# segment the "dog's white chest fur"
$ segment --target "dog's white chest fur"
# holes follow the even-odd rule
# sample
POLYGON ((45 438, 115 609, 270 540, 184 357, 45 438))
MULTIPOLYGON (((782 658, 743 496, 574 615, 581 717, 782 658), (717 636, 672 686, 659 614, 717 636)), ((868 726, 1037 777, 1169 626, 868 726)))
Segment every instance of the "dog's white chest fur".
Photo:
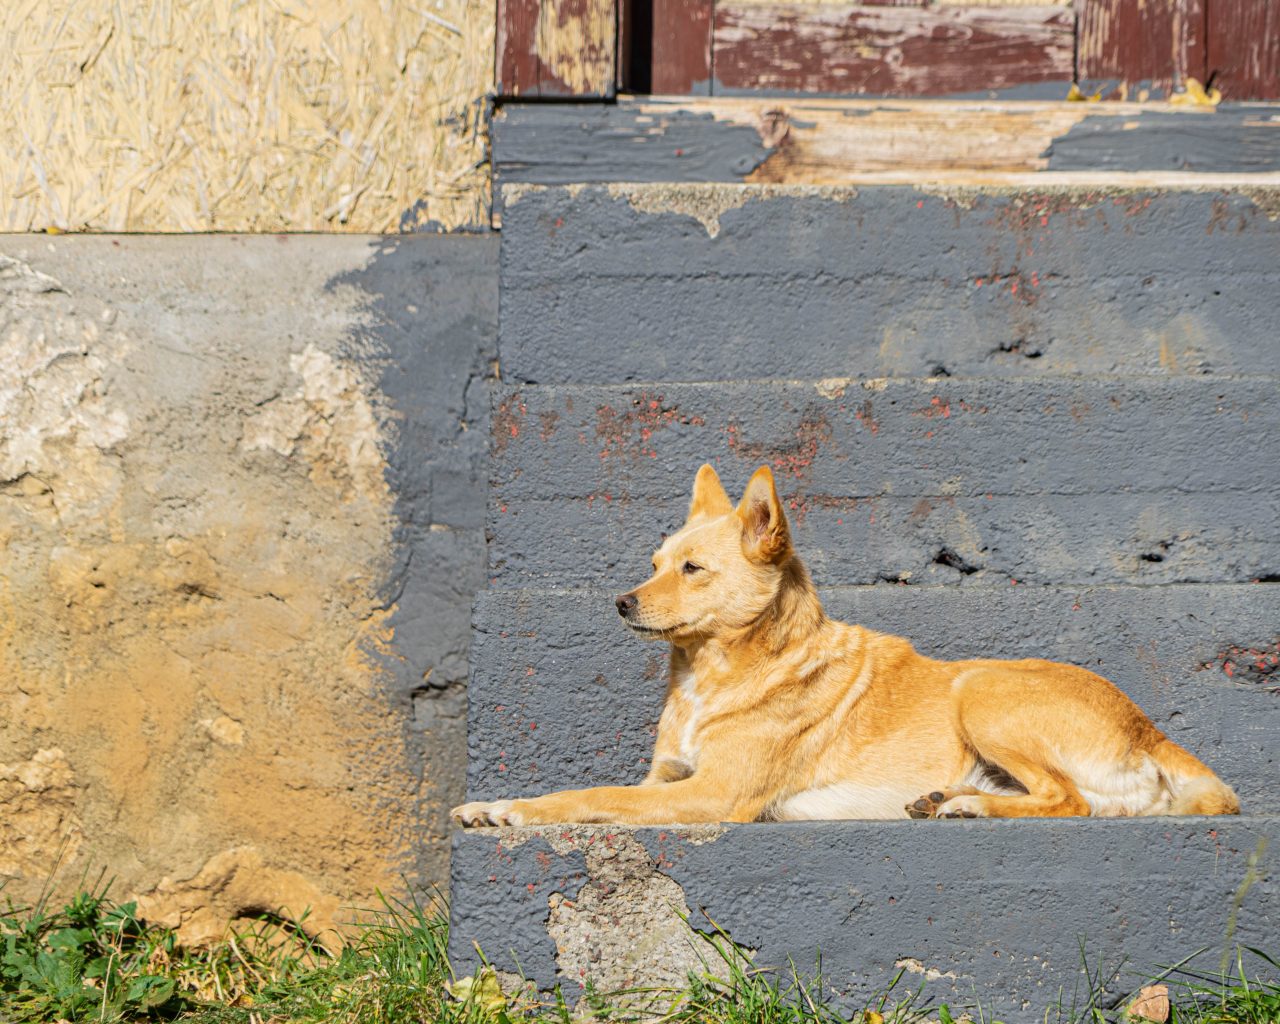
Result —
POLYGON ((697 690, 694 672, 686 670, 677 674, 675 678, 676 688, 683 700, 685 714, 684 721, 679 734, 678 746, 680 759, 690 766, 696 765, 699 747, 698 740, 698 730, 704 711, 704 702, 697 690))

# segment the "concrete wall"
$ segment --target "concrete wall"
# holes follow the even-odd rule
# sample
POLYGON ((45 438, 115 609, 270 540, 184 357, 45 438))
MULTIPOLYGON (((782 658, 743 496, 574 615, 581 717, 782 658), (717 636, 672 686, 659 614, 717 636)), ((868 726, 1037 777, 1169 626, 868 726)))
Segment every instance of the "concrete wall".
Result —
POLYGON ((102 867, 115 878, 116 895, 140 894, 145 911, 195 939, 218 934, 229 918, 266 910, 312 911, 311 929, 323 929, 382 888, 445 882, 448 858, 442 812, 461 794, 469 606, 484 577, 483 473, 496 336, 496 242, 485 237, 0 237, 0 879, 13 899, 32 897, 57 863, 63 887, 102 867))

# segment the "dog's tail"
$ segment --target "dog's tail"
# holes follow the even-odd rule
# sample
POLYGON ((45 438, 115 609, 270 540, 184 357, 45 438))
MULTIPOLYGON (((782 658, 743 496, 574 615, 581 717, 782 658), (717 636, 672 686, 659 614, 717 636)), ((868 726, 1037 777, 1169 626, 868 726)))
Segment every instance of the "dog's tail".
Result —
POLYGON ((1240 813, 1240 803, 1234 791, 1217 777, 1214 772, 1181 746, 1166 738, 1162 738, 1149 753, 1159 769, 1171 796, 1171 804, 1165 813, 1173 815, 1216 815, 1240 813))

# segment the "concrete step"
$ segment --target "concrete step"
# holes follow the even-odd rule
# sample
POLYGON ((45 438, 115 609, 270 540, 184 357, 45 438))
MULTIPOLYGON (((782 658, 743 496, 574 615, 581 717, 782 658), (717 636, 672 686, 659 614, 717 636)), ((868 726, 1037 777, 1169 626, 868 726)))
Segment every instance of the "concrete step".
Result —
MULTIPOLYGON (((1267 584, 1130 587, 936 586, 823 587, 822 598, 831 617, 909 638, 922 653, 945 659, 1040 656, 1078 664, 1103 674, 1133 698, 1171 737, 1188 747, 1236 787, 1248 811, 1268 811, 1280 766, 1280 586, 1267 584)), ((615 591, 589 590, 487 591, 474 607, 468 730, 468 798, 496 799, 585 786, 635 783, 645 775, 666 686, 666 645, 638 638, 621 624, 611 601, 615 591)))
POLYGON ((1117 184, 1104 175, 1089 185, 835 186, 662 183, 507 187, 502 237, 500 346, 505 379, 545 383, 837 376, 1251 373, 1276 365, 1275 327, 1280 306, 1280 186, 1203 181, 1169 186, 1117 184))
POLYGON ((1280 448, 1280 379, 1273 377, 1208 378, 1006 379, 774 382, 504 388, 496 396, 489 517, 491 580, 496 586, 573 585, 614 578, 621 587, 644 576, 652 548, 683 520, 695 467, 710 460, 735 493, 760 463, 772 465, 801 549, 820 583, 1014 580, 1049 583, 1236 581, 1275 577, 1280 571, 1280 463, 1262 454, 1280 448))
POLYGON ((1203 946, 1211 947, 1196 965, 1216 972, 1222 943, 1267 946, 1280 930, 1280 818, 1225 819, 835 822, 641 829, 570 826, 474 831, 454 835, 450 956, 460 974, 479 966, 475 943, 499 970, 520 971, 546 990, 559 983, 572 1006, 590 983, 603 992, 640 984, 680 986, 700 962, 678 914, 700 929, 722 928, 736 945, 754 950, 754 964, 811 974, 820 954, 824 990, 857 1009, 906 969, 897 997, 923 984, 927 996, 958 1009, 980 1002, 987 1021, 1042 1022, 1049 1006, 1083 1009, 1090 989, 1081 968, 1112 981, 1104 1006, 1113 1005, 1160 966, 1176 964, 1203 946), (1269 838, 1250 885, 1242 892, 1251 859, 1269 838))

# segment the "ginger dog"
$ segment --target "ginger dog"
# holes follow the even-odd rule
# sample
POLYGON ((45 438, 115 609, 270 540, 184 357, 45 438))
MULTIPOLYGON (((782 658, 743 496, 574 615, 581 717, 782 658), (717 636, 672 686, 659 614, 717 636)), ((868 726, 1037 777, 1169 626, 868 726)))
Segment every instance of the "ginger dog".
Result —
POLYGON ((633 631, 671 644, 669 685, 649 774, 641 784, 558 792, 536 798, 467 803, 452 811, 462 825, 511 825, 566 822, 642 824, 845 818, 923 818, 1240 813, 1236 795, 1194 756, 1164 736, 1137 706, 1108 681, 1083 668, 1041 660, 975 660, 943 662, 920 655, 907 640, 828 619, 796 553, 769 468, 758 469, 736 509, 709 464, 697 473, 687 523, 656 550, 652 578, 615 601, 620 615, 633 631))

